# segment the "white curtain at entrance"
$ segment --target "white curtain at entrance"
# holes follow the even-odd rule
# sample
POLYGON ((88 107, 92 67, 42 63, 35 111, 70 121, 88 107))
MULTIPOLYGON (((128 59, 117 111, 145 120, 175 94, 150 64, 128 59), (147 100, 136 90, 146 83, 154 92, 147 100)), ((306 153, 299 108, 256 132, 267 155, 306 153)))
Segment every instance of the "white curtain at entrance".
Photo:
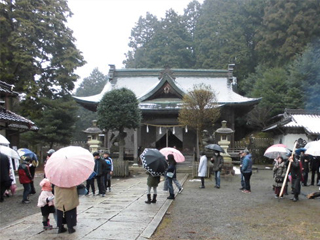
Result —
MULTIPOLYGON (((156 127, 156 142, 162 138, 166 133, 166 128, 162 127, 161 132, 162 132, 160 135, 159 131, 160 133, 160 127, 156 127)), ((183 129, 180 127, 175 127, 175 133, 174 135, 181 141, 183 141, 183 129)), ((173 128, 169 128, 167 129, 173 131, 173 128)))
POLYGON ((160 127, 156 127, 156 142, 163 137, 166 133, 165 127, 164 129, 162 126, 161 133, 160 135, 160 127))

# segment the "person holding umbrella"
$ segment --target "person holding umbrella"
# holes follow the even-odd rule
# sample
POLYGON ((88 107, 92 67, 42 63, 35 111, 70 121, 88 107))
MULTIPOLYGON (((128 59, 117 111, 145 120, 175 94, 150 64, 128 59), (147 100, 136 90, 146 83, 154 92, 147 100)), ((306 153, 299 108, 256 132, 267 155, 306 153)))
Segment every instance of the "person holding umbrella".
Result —
POLYGON ((78 195, 77 186, 72 187, 68 188, 58 187, 56 184, 55 189, 55 206, 57 210, 57 219, 58 233, 62 233, 67 231, 67 230, 64 226, 65 222, 67 225, 68 229, 68 233, 70 234, 75 232, 74 226, 76 226, 77 220, 77 207, 79 204, 79 197, 78 195))
POLYGON ((215 177, 215 184, 216 182, 215 188, 220 188, 220 175, 224 161, 223 157, 221 156, 219 151, 215 151, 213 158, 211 158, 211 162, 215 165, 213 165, 213 169, 215 177))
POLYGON ((198 168, 198 177, 200 177, 201 181, 201 186, 198 188, 205 188, 204 181, 205 175, 206 177, 207 165, 207 158, 205 154, 205 152, 200 152, 200 157, 201 155, 198 168))
MULTIPOLYGON (((279 156, 276 160, 276 163, 274 164, 273 171, 275 182, 275 198, 278 198, 280 193, 281 188, 285 177, 286 171, 287 168, 285 163, 283 157, 279 156)), ((282 197, 284 196, 279 196, 282 197)))
POLYGON ((167 155, 169 166, 167 170, 168 187, 170 196, 168 197, 166 198, 174 200, 175 199, 173 185, 173 178, 176 178, 176 163, 173 155, 171 154, 167 155))
POLYGON ((157 195, 157 188, 160 181, 160 176, 153 176, 148 172, 147 171, 148 176, 147 181, 148 188, 147 195, 147 201, 144 202, 148 204, 152 203, 156 203, 157 195), (151 198, 151 187, 153 190, 153 197, 151 201, 151 198))

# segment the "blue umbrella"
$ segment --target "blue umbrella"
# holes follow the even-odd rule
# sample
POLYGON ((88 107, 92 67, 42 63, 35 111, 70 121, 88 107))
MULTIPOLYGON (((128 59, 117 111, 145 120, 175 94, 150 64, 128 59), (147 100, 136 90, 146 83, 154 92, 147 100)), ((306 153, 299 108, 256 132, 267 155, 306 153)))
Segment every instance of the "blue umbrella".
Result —
POLYGON ((32 159, 32 163, 34 167, 37 167, 39 163, 38 164, 38 159, 36 154, 32 151, 26 148, 20 148, 19 150, 18 148, 18 153, 21 159, 24 160, 28 157, 32 159))
POLYGON ((299 148, 295 150, 295 152, 298 156, 299 154, 300 156, 301 152, 304 152, 308 149, 304 148, 299 148))

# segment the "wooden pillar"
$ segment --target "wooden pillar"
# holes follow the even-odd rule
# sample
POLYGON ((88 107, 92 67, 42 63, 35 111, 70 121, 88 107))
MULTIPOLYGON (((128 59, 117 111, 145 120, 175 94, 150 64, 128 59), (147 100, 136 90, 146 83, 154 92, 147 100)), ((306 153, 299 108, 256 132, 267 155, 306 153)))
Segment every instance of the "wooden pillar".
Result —
POLYGON ((134 145, 133 143, 134 147, 133 152, 134 162, 137 163, 138 163, 138 136, 137 129, 135 129, 134 132, 134 145))

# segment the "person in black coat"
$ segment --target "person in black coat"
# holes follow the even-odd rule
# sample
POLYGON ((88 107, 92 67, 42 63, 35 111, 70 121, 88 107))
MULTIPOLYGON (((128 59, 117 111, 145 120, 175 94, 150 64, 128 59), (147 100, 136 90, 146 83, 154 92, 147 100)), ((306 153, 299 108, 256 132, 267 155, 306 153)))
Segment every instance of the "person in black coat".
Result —
POLYGON ((10 165, 9 158, 5 155, 1 153, 0 154, 0 202, 3 202, 4 200, 3 195, 4 197, 4 192, 11 186, 12 180, 10 177, 10 165))
POLYGON ((100 194, 103 198, 105 195, 106 191, 105 186, 105 182, 104 177, 107 171, 107 165, 104 159, 101 158, 99 152, 94 152, 93 154, 95 161, 94 171, 97 173, 96 178, 99 191, 99 196, 100 194))
POLYGON ((303 170, 302 168, 303 180, 303 185, 306 186, 307 186, 308 181, 309 165, 309 158, 310 156, 305 154, 302 150, 300 157, 300 160, 302 164, 303 170))
POLYGON ((320 157, 312 157, 311 160, 310 165, 312 174, 311 177, 311 185, 314 185, 316 179, 316 184, 316 186, 319 182, 320 178, 319 173, 320 161, 320 157), (315 175, 317 175, 317 176, 315 179, 315 175))
POLYGON ((302 177, 301 174, 300 164, 298 159, 295 154, 294 156, 290 156, 288 160, 291 162, 291 168, 290 168, 292 180, 292 188, 294 196, 291 200, 292 200, 295 202, 299 200, 299 197, 301 186, 300 182, 302 177))

